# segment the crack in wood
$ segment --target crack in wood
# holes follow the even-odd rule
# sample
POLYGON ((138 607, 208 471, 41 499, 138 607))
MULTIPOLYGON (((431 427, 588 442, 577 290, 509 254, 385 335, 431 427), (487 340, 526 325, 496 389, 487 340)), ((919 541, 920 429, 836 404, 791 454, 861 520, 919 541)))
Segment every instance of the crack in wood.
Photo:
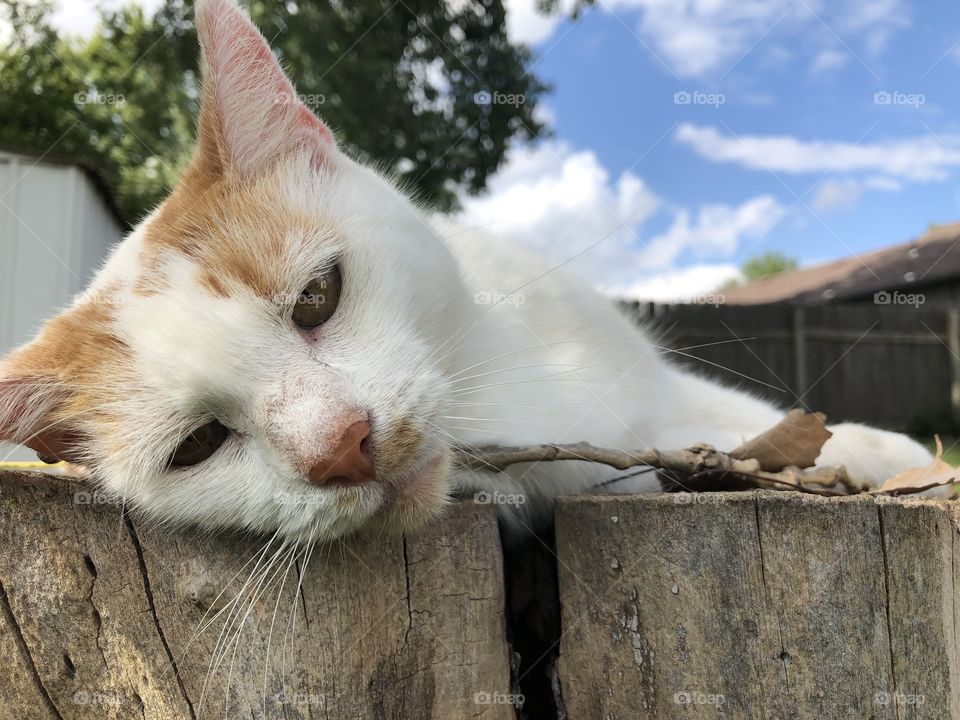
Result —
POLYGON ((196 720, 196 714, 180 674, 177 662, 168 644, 157 614, 143 551, 139 538, 130 518, 125 516, 124 521, 135 550, 150 614, 152 618, 159 638, 164 649, 178 685, 189 710, 191 719, 196 720))
POLYGON ((14 639, 23 660, 29 666, 31 678, 37 690, 51 714, 58 720, 64 720, 41 678, 20 627, 13 612, 5 587, 0 581, 0 605, 7 620, 14 632, 14 639))
POLYGON ((765 605, 772 610, 777 623, 778 637, 778 643, 781 651, 777 657, 783 669, 784 681, 788 694, 790 690, 790 682, 788 662, 790 656, 785 647, 782 624, 778 611, 770 603, 769 591, 766 574, 760 514, 760 498, 755 498, 754 503, 760 571, 764 594, 765 605))
MULTIPOLYGON (((877 513, 880 544, 880 550, 882 561, 884 589, 884 606, 891 682, 892 686, 890 695, 895 697, 898 690, 897 678, 895 668, 895 654, 894 649, 890 605, 890 596, 889 561, 887 552, 883 508, 878 503, 876 507, 877 513)), ((892 703, 895 715, 899 720, 901 716, 899 702, 892 703)))

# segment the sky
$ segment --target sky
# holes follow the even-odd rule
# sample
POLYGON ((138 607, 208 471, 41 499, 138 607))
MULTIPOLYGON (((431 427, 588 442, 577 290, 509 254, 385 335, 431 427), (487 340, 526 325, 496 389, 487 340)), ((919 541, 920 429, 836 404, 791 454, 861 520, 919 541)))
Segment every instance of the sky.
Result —
MULTIPOLYGON (((960 220, 960 2, 940 0, 603 0, 574 19, 537 13, 535 0, 506 0, 510 38, 532 46, 534 73, 553 87, 538 110, 554 130, 552 138, 514 146, 483 197, 464 197, 458 221, 512 237, 585 274, 610 294, 666 300, 696 300, 735 275, 746 258, 778 250, 808 266, 916 238, 932 224, 960 220)), ((57 21, 64 30, 84 33, 95 23, 92 0, 61 0, 57 21)), ((509 95, 511 88, 489 88, 509 95)))

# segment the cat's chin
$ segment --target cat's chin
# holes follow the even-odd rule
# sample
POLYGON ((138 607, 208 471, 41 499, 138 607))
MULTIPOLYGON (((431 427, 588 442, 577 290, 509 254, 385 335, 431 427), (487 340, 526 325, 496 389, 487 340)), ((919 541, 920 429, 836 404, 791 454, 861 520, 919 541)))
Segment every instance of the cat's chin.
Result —
POLYGON ((446 449, 437 451, 411 470, 397 477, 386 480, 383 484, 383 504, 381 509, 367 525, 391 533, 402 533, 418 529, 431 520, 440 516, 450 500, 450 455, 446 449))
POLYGON ((324 508, 318 512, 309 511, 311 495, 305 502, 284 506, 287 512, 280 520, 281 533, 296 542, 317 540, 323 542, 358 533, 372 531, 376 534, 395 534, 413 531, 441 515, 450 500, 450 453, 445 449, 434 452, 408 470, 395 476, 369 482, 326 489, 324 508))

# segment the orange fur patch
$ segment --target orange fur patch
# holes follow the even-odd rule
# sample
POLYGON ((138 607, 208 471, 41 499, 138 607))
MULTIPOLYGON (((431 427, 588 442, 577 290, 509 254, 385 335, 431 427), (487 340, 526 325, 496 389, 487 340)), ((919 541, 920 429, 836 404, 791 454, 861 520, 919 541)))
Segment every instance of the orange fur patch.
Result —
POLYGON ((58 404, 45 422, 83 434, 95 430, 102 437, 120 422, 119 415, 110 410, 111 405, 122 400, 122 384, 118 379, 131 376, 132 363, 129 348, 113 331, 115 305, 109 299, 115 296, 108 291, 87 303, 71 309, 45 323, 39 335, 32 343, 11 354, 4 364, 5 374, 12 378, 22 377, 28 382, 50 385, 64 393, 58 393, 58 404))

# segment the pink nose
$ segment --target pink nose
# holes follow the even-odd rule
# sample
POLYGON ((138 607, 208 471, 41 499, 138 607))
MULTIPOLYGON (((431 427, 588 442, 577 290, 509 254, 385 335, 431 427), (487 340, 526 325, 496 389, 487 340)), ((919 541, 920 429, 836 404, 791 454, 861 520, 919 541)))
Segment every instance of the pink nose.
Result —
POLYGON ((312 484, 319 485, 337 484, 350 485, 375 480, 375 464, 366 440, 372 431, 367 421, 357 421, 346 428, 336 445, 327 457, 316 462, 309 472, 309 479, 312 484))

